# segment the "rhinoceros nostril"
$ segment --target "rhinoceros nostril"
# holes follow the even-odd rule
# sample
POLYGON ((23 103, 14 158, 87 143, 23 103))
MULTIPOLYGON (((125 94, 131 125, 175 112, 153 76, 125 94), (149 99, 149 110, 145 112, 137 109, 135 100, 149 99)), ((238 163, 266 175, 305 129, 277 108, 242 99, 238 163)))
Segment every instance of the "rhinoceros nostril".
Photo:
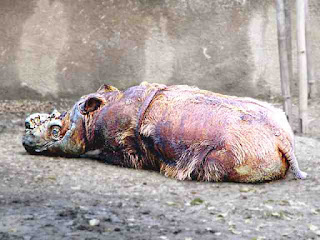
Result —
POLYGON ((36 153, 35 152, 35 145, 36 147, 34 140, 34 136, 32 135, 27 135, 23 136, 22 140, 22 144, 26 150, 28 152, 32 154, 36 153))
POLYGON ((25 128, 27 129, 31 129, 31 124, 29 122, 25 122, 25 128))

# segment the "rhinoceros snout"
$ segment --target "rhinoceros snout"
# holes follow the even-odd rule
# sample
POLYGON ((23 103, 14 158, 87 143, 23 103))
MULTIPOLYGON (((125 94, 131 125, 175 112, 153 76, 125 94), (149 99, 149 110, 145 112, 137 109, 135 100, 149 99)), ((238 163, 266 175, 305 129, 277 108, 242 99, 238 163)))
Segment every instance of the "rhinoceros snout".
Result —
POLYGON ((38 152, 34 151, 36 150, 36 143, 35 139, 36 140, 34 135, 32 134, 28 134, 30 135, 24 135, 22 139, 22 144, 28 153, 32 154, 36 154, 38 152))

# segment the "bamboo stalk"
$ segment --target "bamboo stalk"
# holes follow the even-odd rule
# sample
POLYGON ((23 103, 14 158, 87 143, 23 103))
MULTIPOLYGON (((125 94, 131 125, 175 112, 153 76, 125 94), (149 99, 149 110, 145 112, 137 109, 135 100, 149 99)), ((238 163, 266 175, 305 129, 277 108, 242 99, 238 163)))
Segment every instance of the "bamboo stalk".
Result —
POLYGON ((283 105, 288 121, 292 127, 292 107, 290 89, 290 75, 289 71, 288 50, 289 48, 287 43, 288 39, 286 35, 288 31, 286 30, 292 27, 285 26, 290 22, 286 21, 284 0, 276 0, 277 18, 278 41, 279 53, 280 71, 281 83, 281 87, 282 93, 284 100, 283 105))
POLYGON ((307 67, 308 85, 309 89, 308 94, 309 99, 315 98, 317 91, 315 81, 313 64, 311 58, 311 51, 312 47, 311 38, 310 20, 309 9, 309 1, 307 0, 305 0, 305 4, 306 24, 306 41, 307 61, 307 67))
POLYGON ((292 38, 291 17, 290 0, 284 0, 284 12, 285 16, 286 34, 286 38, 288 62, 289 79, 289 83, 291 83, 293 79, 293 66, 292 47, 292 38))
POLYGON ((299 113, 300 125, 299 123, 300 132, 304 134, 308 132, 308 89, 307 66, 306 46, 305 11, 305 0, 296 0, 297 22, 297 44, 298 56, 299 88, 299 113))

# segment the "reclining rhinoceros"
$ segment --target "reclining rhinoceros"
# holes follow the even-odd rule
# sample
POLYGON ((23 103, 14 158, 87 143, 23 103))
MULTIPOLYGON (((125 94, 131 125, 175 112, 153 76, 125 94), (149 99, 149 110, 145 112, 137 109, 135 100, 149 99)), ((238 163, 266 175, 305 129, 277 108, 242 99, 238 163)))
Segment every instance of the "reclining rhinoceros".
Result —
POLYGON ((181 180, 190 179, 204 181, 260 182, 284 178, 289 168, 297 179, 304 179, 307 175, 300 170, 294 153, 294 135, 283 112, 266 103, 252 99, 227 96, 184 85, 168 86, 157 84, 142 83, 138 86, 131 87, 125 91, 120 91, 112 86, 104 85, 97 92, 81 97, 71 110, 62 114, 55 112, 51 114, 33 114, 27 118, 25 134, 23 138, 23 144, 28 153, 35 154, 54 155, 76 157, 92 157, 102 159, 109 163, 131 168, 156 170, 167 176, 181 180))

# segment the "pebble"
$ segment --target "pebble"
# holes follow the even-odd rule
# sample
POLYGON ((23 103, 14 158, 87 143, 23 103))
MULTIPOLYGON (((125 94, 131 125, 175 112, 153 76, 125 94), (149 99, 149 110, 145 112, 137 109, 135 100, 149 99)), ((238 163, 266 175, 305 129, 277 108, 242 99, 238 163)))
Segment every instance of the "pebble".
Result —
POLYGON ((160 236, 159 238, 163 240, 169 240, 169 238, 165 236, 160 236))
POLYGON ((100 224, 100 220, 96 219, 93 219, 89 220, 89 225, 92 226, 98 226, 100 224))
POLYGON ((22 217, 24 218, 22 219, 27 220, 34 220, 34 216, 32 215, 26 215, 22 217))
POLYGON ((247 187, 243 187, 238 190, 241 192, 247 192, 251 191, 251 189, 247 187))

